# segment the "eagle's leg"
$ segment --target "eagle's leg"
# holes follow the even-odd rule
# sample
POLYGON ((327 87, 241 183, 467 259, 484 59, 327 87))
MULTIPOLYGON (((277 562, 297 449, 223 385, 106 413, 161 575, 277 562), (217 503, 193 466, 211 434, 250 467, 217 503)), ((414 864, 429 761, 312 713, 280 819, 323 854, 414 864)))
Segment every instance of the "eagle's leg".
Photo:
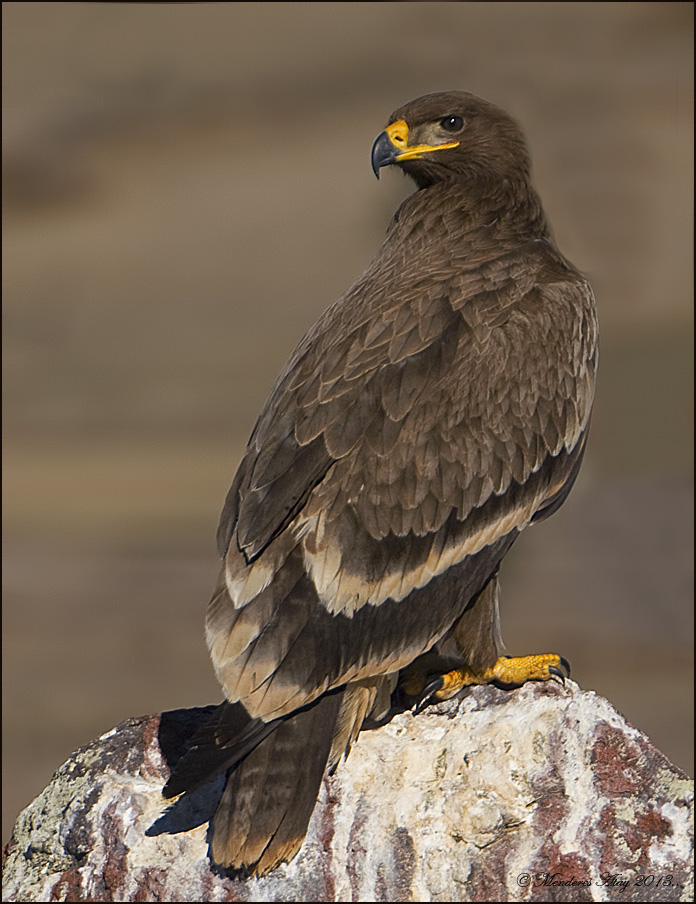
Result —
POLYGON ((407 697, 416 698, 415 704, 417 711, 428 703, 442 701, 453 696, 466 686, 494 683, 509 687, 521 685, 530 680, 557 680, 563 682, 570 673, 570 666, 564 658, 554 653, 533 655, 515 658, 500 655, 503 645, 499 628, 498 602, 499 590, 497 574, 494 574, 478 595, 471 603, 446 637, 432 650, 420 657, 400 673, 400 687, 407 697))

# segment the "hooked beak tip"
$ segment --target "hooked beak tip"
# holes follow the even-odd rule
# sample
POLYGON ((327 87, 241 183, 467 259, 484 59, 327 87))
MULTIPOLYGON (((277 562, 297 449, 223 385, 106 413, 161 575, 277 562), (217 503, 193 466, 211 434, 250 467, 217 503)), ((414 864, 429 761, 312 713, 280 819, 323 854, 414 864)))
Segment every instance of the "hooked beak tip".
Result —
POLYGON ((396 155, 397 151, 386 132, 382 132, 375 141, 372 148, 371 157, 372 168, 375 175, 379 180, 379 171, 381 167, 392 164, 396 159, 396 155))

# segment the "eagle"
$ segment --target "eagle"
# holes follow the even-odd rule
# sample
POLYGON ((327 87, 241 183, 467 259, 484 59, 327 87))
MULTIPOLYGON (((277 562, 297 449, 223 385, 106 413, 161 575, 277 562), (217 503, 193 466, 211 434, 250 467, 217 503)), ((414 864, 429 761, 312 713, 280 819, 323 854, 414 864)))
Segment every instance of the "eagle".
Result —
POLYGON ((498 573, 501 561, 524 528, 548 517, 564 502, 579 472, 588 434, 598 360, 597 310, 590 285, 556 247, 530 176, 530 161, 521 128, 504 110, 469 93, 454 91, 421 96, 396 110, 372 146, 372 169, 395 165, 413 180, 416 189, 397 209, 375 258, 361 277, 319 317, 290 356, 261 412, 223 507, 217 538, 223 567, 206 616, 206 643, 226 699, 193 737, 162 792, 168 798, 193 790, 225 769, 227 780, 212 824, 210 857, 219 866, 261 876, 296 854, 302 845, 325 771, 337 769, 367 720, 384 719, 396 689, 418 709, 474 684, 520 685, 529 680, 562 680, 570 673, 566 660, 553 653, 512 658, 503 656, 498 613, 498 573))

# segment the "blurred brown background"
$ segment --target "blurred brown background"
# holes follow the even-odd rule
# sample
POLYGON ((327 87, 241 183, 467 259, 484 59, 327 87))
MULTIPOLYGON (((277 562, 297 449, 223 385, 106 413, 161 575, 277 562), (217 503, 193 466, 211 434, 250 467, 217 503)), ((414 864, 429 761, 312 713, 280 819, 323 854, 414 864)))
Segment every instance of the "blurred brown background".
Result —
POLYGON ((363 272, 409 184, 396 172, 375 181, 369 162, 370 145, 393 109, 420 94, 452 88, 470 90, 508 109, 523 125, 531 146, 536 179, 561 250, 589 275, 598 297, 603 331, 600 380, 589 452, 576 489, 558 516, 523 535, 503 569, 503 631, 511 654, 557 649, 571 660, 576 681, 606 696, 680 766, 692 771, 691 638, 692 540, 692 3, 311 3, 121 4, 3 3, 4 147, 4 762, 3 839, 15 818, 70 752, 131 715, 215 702, 220 698, 203 643, 203 616, 217 567, 214 539, 218 513, 256 415, 290 351, 317 315, 363 272))

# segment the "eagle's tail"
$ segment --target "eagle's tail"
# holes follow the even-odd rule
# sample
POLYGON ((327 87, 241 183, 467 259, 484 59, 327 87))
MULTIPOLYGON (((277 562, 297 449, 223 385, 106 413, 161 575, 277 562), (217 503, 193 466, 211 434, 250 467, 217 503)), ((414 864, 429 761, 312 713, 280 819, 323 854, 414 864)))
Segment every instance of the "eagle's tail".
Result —
MULTIPOLYGON (((193 737, 188 751, 178 763, 163 790, 163 795, 168 798, 197 788, 225 769, 229 770, 226 785, 212 824, 211 858, 217 865, 251 871, 262 876, 281 862, 291 859, 299 849, 305 836, 335 738, 347 736, 340 728, 345 718, 338 719, 345 691, 340 689, 285 717, 267 723, 250 717, 241 704, 222 703, 193 737)), ((349 733, 357 735, 360 724, 349 733)))
POLYGON ((222 866, 251 870, 257 875, 263 875, 281 862, 291 859, 299 849, 305 837, 332 745, 342 694, 338 692, 325 695, 312 704, 282 720, 230 773, 213 822, 211 852, 213 861, 222 866))
POLYGON ((177 763, 163 791, 167 798, 196 789, 222 771, 228 770, 227 782, 212 824, 211 857, 216 864, 264 875, 280 863, 291 859, 298 851, 305 837, 327 765, 332 772, 343 756, 347 755, 367 716, 381 718, 387 711, 396 675, 358 681, 325 694, 312 703, 287 716, 266 723, 250 716, 241 704, 224 702, 193 736, 188 752, 177 763))

